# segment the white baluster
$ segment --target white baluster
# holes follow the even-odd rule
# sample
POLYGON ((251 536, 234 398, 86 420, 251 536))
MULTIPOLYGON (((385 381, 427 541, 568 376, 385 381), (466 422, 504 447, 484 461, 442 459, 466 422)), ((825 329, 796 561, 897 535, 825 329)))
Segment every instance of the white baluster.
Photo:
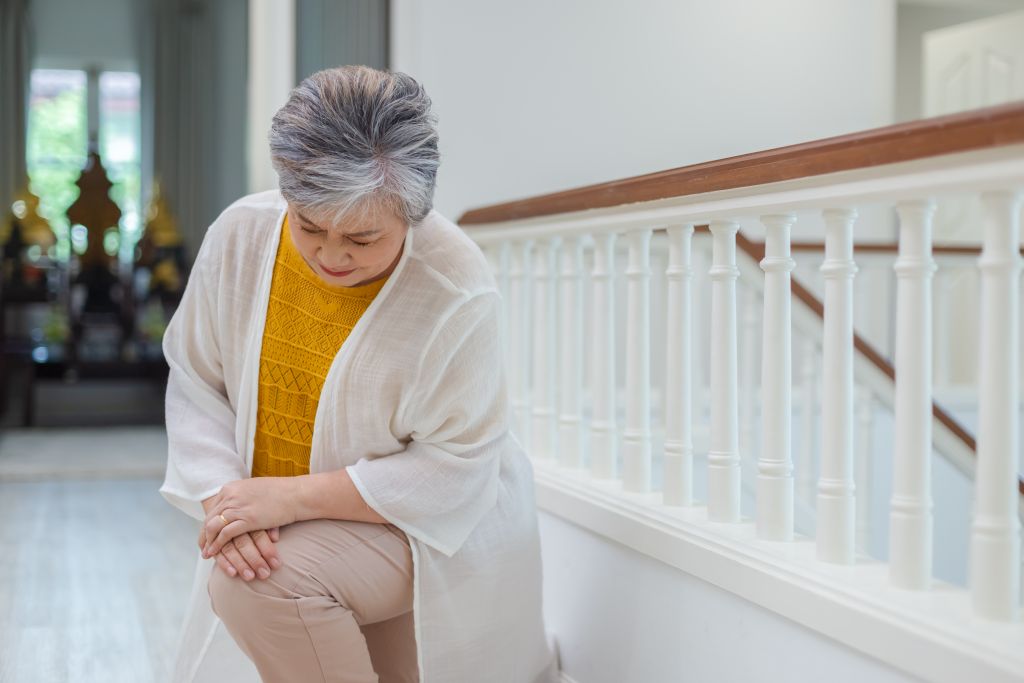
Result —
POLYGON ((564 239, 562 247, 560 281, 561 299, 560 319, 561 325, 559 372, 561 381, 559 427, 559 461, 561 465, 572 468, 581 468, 583 464, 583 403, 582 392, 583 370, 583 312, 582 289, 583 247, 581 236, 564 239))
POLYGON ((713 221, 710 227, 713 237, 713 263, 710 273, 712 284, 711 335, 711 428, 708 461, 708 513, 710 521, 735 522, 740 521, 740 469, 738 449, 737 354, 736 283, 739 273, 736 263, 736 234, 739 228, 737 223, 729 221, 713 221))
POLYGON ((757 427, 756 418, 758 357, 762 351, 759 338, 759 296, 753 285, 737 281, 743 334, 738 338, 742 352, 742 362, 739 366, 741 390, 739 396, 739 450, 741 461, 742 477, 755 478, 758 465, 758 445, 756 437, 757 427))
POLYGON ((531 443, 534 457, 554 459, 557 447, 557 428, 555 372, 556 352, 556 327, 557 313, 555 309, 557 301, 554 291, 555 258, 560 238, 554 237, 537 241, 534 263, 534 293, 533 396, 531 443))
POLYGON ((931 376, 932 367, 931 280, 936 267, 931 255, 932 218, 935 210, 934 202, 928 200, 903 202, 897 206, 900 222, 898 258, 894 267, 897 277, 896 347, 895 362, 895 439, 893 489, 890 525, 890 577, 893 584, 901 588, 924 589, 930 587, 933 550, 933 506, 931 492, 932 407, 931 376))
POLYGON ((617 420, 616 401, 617 393, 616 370, 615 281, 615 233, 594 234, 595 249, 592 274, 591 381, 591 394, 593 402, 591 425, 591 454, 590 471, 595 478, 613 478, 617 476, 617 420))
POLYGON ((666 393, 663 502, 667 505, 693 505, 693 484, 692 395, 694 382, 692 356, 691 242, 694 229, 692 224, 666 228, 669 238, 669 262, 666 274, 668 285, 667 302, 666 393))
POLYGON ((952 300, 951 289, 955 271, 948 265, 935 273, 933 293, 934 299, 933 311, 934 351, 934 359, 933 376, 934 386, 940 389, 948 388, 951 383, 951 340, 955 333, 953 327, 950 313, 952 300))
POLYGON ((985 216, 983 249, 979 262, 981 277, 981 328, 979 394, 979 422, 969 578, 973 606, 976 615, 997 620, 1016 620, 1019 612, 1021 583, 1020 526, 1018 515, 1017 455, 1020 443, 1019 422, 1020 391, 1019 380, 1020 346, 1019 316, 1020 232, 1019 219, 1021 194, 1008 192, 992 192, 981 195, 985 216))
POLYGON ((711 298, 709 273, 711 265, 710 247, 711 243, 710 236, 696 231, 692 244, 693 278, 694 356, 700 360, 694 367, 693 401, 696 422, 694 426, 695 438, 699 433, 702 439, 707 439, 710 393, 710 369, 708 361, 710 354, 710 302, 711 298))
POLYGON ((510 251, 509 294, 509 350, 511 370, 509 376, 510 389, 516 421, 515 432, 520 442, 525 446, 531 445, 530 432, 532 409, 530 398, 529 376, 532 360, 530 349, 530 330, 535 327, 531 321, 529 265, 531 259, 532 241, 526 241, 519 244, 513 244, 510 251))
POLYGON ((815 500, 817 439, 817 364, 817 347, 812 337, 805 336, 801 345, 800 375, 801 383, 801 436, 799 456, 796 465, 796 484, 799 498, 809 504, 815 500))
POLYGON ((855 399, 857 422, 855 444, 856 450, 855 473, 855 484, 857 493, 856 512, 856 537, 858 550, 866 555, 870 553, 871 527, 871 511, 873 468, 874 401, 871 391, 862 387, 855 390, 855 399))
POLYGON ((857 270, 853 257, 853 225, 857 211, 846 209, 829 209, 823 213, 826 229, 826 246, 825 259, 820 269, 825 279, 824 331, 822 356, 823 380, 821 474, 818 481, 817 514, 817 558, 823 561, 850 565, 855 559, 855 509, 853 465, 853 280, 857 270))
POLYGON ((626 273, 627 279, 626 400, 626 422, 623 434, 623 478, 624 490, 632 492, 649 492, 651 485, 651 409, 650 386, 650 255, 649 248, 652 229, 642 229, 629 232, 629 261, 626 273))
POLYGON ((760 264, 765 273, 764 282, 761 401, 762 405, 762 449, 758 463, 756 524, 759 537, 772 540, 791 540, 793 536, 793 471, 791 441, 792 401, 791 288, 791 272, 795 266, 790 249, 790 232, 795 216, 784 214, 763 216, 762 221, 766 229, 765 255, 760 264))

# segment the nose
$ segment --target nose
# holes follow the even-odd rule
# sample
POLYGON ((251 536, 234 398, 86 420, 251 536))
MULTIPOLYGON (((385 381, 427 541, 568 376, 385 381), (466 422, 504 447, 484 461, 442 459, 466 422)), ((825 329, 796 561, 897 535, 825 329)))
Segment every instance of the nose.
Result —
POLYGON ((333 271, 340 271, 350 269, 352 261, 349 253, 343 247, 321 247, 320 252, 318 256, 322 265, 327 268, 333 271))

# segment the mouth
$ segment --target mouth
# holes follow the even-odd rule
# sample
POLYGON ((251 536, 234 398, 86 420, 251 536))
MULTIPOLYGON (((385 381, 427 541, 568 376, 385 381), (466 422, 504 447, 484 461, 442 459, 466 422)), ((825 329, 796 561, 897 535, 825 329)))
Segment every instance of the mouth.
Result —
POLYGON ((352 273, 356 269, 351 269, 347 270, 339 271, 332 270, 325 267, 321 264, 318 264, 321 269, 326 273, 334 277, 343 277, 348 275, 352 273))

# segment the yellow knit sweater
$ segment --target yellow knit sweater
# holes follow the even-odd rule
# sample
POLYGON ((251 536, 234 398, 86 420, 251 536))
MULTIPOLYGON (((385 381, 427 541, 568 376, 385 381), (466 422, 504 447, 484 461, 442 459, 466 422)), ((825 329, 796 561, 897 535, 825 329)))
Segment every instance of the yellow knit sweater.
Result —
POLYGON ((252 476, 294 476, 308 473, 314 421, 322 387, 333 359, 360 317, 386 282, 386 278, 358 287, 332 286, 324 283, 306 263, 292 241, 286 218, 274 267, 260 362, 257 418, 252 476))

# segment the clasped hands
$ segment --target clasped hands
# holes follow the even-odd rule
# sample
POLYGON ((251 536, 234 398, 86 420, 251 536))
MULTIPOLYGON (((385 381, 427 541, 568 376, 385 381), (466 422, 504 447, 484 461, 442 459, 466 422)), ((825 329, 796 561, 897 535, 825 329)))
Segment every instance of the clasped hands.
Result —
POLYGON ((295 481, 293 477, 255 477, 229 482, 217 493, 201 502, 207 515, 201 526, 198 542, 205 558, 215 558, 216 563, 228 576, 239 576, 248 582, 258 576, 263 579, 268 578, 271 571, 282 565, 274 544, 279 540, 279 527, 297 521, 297 513, 291 503, 295 498, 294 491, 295 481))

